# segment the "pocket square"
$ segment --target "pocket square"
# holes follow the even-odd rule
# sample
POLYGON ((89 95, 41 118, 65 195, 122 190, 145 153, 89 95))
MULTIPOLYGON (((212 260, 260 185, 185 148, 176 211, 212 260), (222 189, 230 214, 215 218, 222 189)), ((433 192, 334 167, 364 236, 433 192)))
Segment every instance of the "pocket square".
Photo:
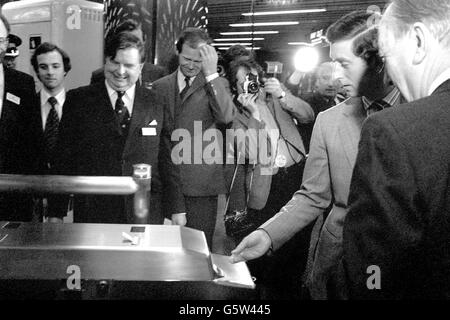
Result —
POLYGON ((150 122, 149 125, 150 126, 157 126, 157 124, 158 124, 156 120, 154 120, 150 122))
POLYGON ((6 95, 6 100, 10 101, 18 105, 20 105, 20 98, 16 96, 15 95, 8 92, 6 95))
POLYGON ((157 135, 156 130, 156 128, 153 128, 145 127, 143 128, 142 129, 142 135, 145 136, 155 136, 157 135))

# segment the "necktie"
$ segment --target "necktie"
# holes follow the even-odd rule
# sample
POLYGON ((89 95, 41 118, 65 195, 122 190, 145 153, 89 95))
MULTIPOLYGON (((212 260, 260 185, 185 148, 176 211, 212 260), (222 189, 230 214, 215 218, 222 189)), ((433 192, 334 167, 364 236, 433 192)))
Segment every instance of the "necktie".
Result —
POLYGON ((371 103, 367 110, 367 116, 368 116, 376 112, 383 110, 383 109, 391 107, 391 105, 383 100, 375 100, 375 101, 371 103))
POLYGON ((118 96, 115 105, 115 110, 120 127, 121 127, 122 135, 126 137, 128 133, 129 122, 130 120, 130 115, 128 111, 122 98, 125 93, 125 92, 121 91, 117 91, 118 96))
POLYGON ((48 100, 49 105, 50 103, 51 108, 48 114, 46 121, 44 132, 44 138, 45 142, 46 152, 47 161, 48 165, 53 157, 57 140, 58 134, 59 120, 57 112, 55 106, 57 102, 56 98, 52 96, 48 100))
POLYGON ((183 100, 183 99, 190 87, 189 81, 190 79, 189 77, 185 77, 185 79, 184 79, 186 83, 186 85, 181 92, 180 95, 181 100, 183 100))

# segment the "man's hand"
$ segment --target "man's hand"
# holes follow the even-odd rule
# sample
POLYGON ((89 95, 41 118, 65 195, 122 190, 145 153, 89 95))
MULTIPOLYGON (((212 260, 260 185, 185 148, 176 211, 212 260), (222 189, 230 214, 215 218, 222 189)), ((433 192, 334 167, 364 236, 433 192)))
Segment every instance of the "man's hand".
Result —
POLYGON ((215 49, 211 46, 206 44, 200 46, 200 53, 202 60, 202 71, 205 77, 206 77, 215 73, 217 73, 217 70, 218 56, 215 49))
POLYGON ((172 214, 171 217, 172 225, 176 225, 185 226, 187 222, 186 215, 186 213, 178 213, 176 214, 172 214))
POLYGON ((269 236, 265 231, 261 230, 256 230, 243 239, 235 249, 230 253, 232 254, 230 258, 232 263, 237 263, 237 262, 250 260, 258 258, 262 256, 270 249, 271 245, 271 240, 269 236))
POLYGON ((237 100, 242 104, 242 106, 246 108, 256 120, 260 121, 260 113, 259 108, 256 102, 256 100, 258 96, 255 94, 245 93, 243 93, 238 96, 237 100))
POLYGON ((264 88, 265 92, 270 94, 275 98, 281 97, 283 90, 280 83, 278 79, 274 78, 269 78, 265 80, 264 84, 264 88))

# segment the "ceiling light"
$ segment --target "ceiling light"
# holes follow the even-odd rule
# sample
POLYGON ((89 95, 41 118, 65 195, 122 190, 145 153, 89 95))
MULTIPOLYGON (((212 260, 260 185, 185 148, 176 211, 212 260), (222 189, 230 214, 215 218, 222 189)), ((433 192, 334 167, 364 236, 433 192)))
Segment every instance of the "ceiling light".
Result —
POLYGON ((252 44, 250 43, 241 43, 237 42, 235 43, 214 43, 210 45, 213 46, 231 46, 238 45, 245 46, 249 46, 252 44))
MULTIPOLYGON (((250 48, 252 47, 246 47, 247 50, 259 50, 262 48, 260 47, 256 47, 250 48)), ((221 50, 227 50, 231 47, 219 47, 216 49, 221 50)))
POLYGON ((312 43, 302 42, 288 42, 288 45, 303 45, 310 46, 311 44, 312 43))
POLYGON ((260 41, 265 39, 263 38, 254 38, 248 37, 250 38, 218 38, 213 40, 218 42, 223 41, 250 41, 254 40, 255 41, 260 41))
POLYGON ((261 26, 273 26, 292 25, 297 25, 300 23, 297 21, 283 21, 279 22, 265 22, 249 23, 245 23, 229 24, 229 26, 234 27, 242 27, 261 26))
POLYGON ((253 12, 243 13, 241 14, 244 16, 250 16, 254 15, 255 16, 272 15, 289 14, 308 13, 324 12, 327 10, 323 8, 319 9, 309 9, 297 10, 277 11, 256 12, 252 13, 253 12))
POLYGON ((240 32, 222 32, 219 34, 224 35, 242 35, 259 34, 277 34, 280 32, 278 31, 253 31, 255 32, 247 31, 244 31, 240 32))

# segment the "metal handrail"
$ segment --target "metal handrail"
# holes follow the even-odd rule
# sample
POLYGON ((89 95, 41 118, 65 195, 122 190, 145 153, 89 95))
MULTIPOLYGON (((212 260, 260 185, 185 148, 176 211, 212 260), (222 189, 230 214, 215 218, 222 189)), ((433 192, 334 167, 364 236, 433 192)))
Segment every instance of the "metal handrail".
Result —
POLYGON ((149 213, 149 194, 151 186, 151 166, 144 164, 138 164, 133 166, 133 177, 117 176, 75 176, 53 175, 26 175, 0 174, 0 192, 16 192, 40 194, 91 194, 114 195, 127 195, 134 194, 134 209, 135 223, 145 223, 149 213))

